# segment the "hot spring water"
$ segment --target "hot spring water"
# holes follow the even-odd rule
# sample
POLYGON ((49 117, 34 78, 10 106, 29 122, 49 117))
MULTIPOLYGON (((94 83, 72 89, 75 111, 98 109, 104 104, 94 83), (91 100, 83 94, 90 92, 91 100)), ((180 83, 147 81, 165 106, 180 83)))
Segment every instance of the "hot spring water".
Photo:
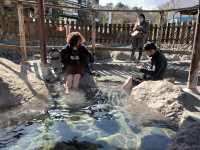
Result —
POLYGON ((37 150, 41 149, 74 150, 94 150, 98 149, 107 150, 123 149, 134 150, 136 149, 141 150, 165 150, 171 142, 171 138, 175 132, 170 127, 166 125, 164 120, 160 115, 146 107, 143 103, 134 103, 126 94, 119 91, 108 89, 95 90, 93 89, 86 94, 79 92, 73 92, 70 95, 54 99, 49 99, 49 107, 47 112, 47 116, 41 119, 12 126, 6 128, 0 129, 0 150, 37 150), (158 121, 151 121, 156 120, 158 121))

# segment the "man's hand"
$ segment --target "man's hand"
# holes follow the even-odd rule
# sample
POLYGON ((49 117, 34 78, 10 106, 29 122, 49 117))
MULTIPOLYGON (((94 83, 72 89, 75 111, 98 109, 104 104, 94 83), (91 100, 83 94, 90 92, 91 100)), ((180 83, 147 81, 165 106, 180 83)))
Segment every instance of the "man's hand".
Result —
POLYGON ((137 26, 136 29, 136 30, 140 31, 141 30, 141 26, 137 26))
POLYGON ((140 70, 144 68, 144 66, 143 65, 139 65, 135 67, 139 70, 140 70))

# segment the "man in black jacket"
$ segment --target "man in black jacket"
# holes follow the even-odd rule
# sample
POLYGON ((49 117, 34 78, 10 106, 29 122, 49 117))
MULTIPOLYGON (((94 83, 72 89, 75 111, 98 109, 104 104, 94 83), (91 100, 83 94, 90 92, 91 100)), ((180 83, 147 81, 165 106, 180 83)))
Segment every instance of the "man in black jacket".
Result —
POLYGON ((144 74, 143 78, 135 78, 134 76, 129 78, 122 86, 122 90, 123 89, 129 93, 132 88, 132 87, 137 85, 141 83, 142 81, 149 80, 162 80, 164 76, 165 71, 167 67, 167 60, 163 54, 159 51, 158 52, 157 48, 154 43, 150 42, 149 42, 144 45, 144 49, 146 53, 150 58, 151 56, 151 63, 149 68, 140 67, 136 67, 138 68, 140 72, 144 73, 144 74))

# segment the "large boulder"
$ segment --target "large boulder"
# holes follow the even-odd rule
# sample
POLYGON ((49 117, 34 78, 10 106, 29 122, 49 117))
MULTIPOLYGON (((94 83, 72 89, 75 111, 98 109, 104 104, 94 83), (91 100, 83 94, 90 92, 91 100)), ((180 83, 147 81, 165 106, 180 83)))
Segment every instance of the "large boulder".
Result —
POLYGON ((6 108, 28 102, 36 100, 46 99, 48 94, 47 90, 44 83, 39 79, 37 78, 35 73, 31 72, 30 64, 23 65, 19 65, 14 63, 13 62, 6 59, 0 58, 0 75, 1 73, 0 80, 0 108, 6 108))
POLYGON ((165 55, 168 60, 175 61, 180 61, 182 56, 175 54, 165 54, 165 55))
POLYGON ((175 85, 174 84, 167 81, 145 81, 140 84, 132 89, 131 96, 132 100, 136 101, 143 102, 150 108, 154 109, 160 112, 168 119, 176 123, 179 123, 183 114, 184 110, 188 109, 189 110, 194 109, 192 105, 193 102, 196 101, 196 98, 189 94, 184 92, 179 86, 175 85))
POLYGON ((88 73, 85 73, 83 77, 81 78, 80 83, 80 87, 81 89, 96 88, 97 86, 94 79, 92 75, 88 73))
POLYGON ((111 59, 111 55, 110 51, 95 51, 95 56, 97 60, 102 60, 111 59))
POLYGON ((183 55, 181 58, 182 61, 190 61, 191 59, 191 55, 183 55))
MULTIPOLYGON (((106 50, 102 51, 96 50, 95 52, 95 56, 97 60, 102 60, 111 59, 111 52, 109 51, 104 51, 106 50)), ((104 45, 100 44, 96 44, 96 48, 101 47, 106 47, 104 45)), ((89 49, 91 49, 92 52, 92 45, 88 45, 89 49)))
MULTIPOLYGON (((129 52, 115 51, 117 52, 112 52, 112 54, 111 54, 113 59, 123 61, 129 61, 131 58, 131 53, 133 52, 129 52)), ((148 60, 148 59, 147 55, 143 52, 143 54, 141 58, 141 60, 148 60)), ((137 57, 138 59, 138 52, 136 52, 134 57, 135 61, 137 57)))
POLYGON ((14 50, 0 49, 0 57, 2 57, 10 60, 14 62, 19 64, 21 60, 21 55, 18 50, 14 50))
POLYGON ((118 52, 112 52, 112 58, 116 60, 126 61, 130 60, 131 52, 120 52, 116 51, 118 52))

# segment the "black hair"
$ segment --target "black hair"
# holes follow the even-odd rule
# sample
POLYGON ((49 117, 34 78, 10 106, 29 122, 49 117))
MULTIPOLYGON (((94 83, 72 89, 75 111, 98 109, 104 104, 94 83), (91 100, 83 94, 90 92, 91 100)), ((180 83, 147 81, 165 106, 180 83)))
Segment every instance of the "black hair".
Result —
POLYGON ((79 40, 81 40, 81 43, 84 43, 85 42, 85 38, 83 36, 80 32, 71 32, 67 37, 67 42, 71 47, 76 46, 79 40))
POLYGON ((76 46, 78 42, 81 38, 77 35, 73 35, 75 36, 72 36, 70 42, 70 46, 74 47, 75 46, 76 46))
POLYGON ((141 13, 137 16, 142 17, 144 18, 145 21, 146 18, 144 14, 142 13, 141 13))
POLYGON ((151 49, 157 50, 157 49, 156 45, 152 42, 147 42, 144 46, 144 50, 146 51, 153 50, 151 49))

